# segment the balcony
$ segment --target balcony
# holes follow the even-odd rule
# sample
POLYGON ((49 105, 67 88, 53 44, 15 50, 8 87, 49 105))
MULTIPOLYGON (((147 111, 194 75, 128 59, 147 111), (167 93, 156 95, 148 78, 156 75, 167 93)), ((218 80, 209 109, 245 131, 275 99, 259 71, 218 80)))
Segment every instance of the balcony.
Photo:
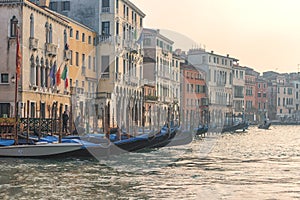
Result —
POLYGON ((108 72, 106 73, 101 73, 101 75, 100 79, 109 79, 110 77, 109 73, 108 72))
POLYGON ((158 99, 158 97, 156 96, 146 95, 145 98, 146 101, 157 101, 158 99))
POLYGON ((52 43, 45 43, 46 53, 48 56, 52 56, 53 57, 57 55, 57 45, 56 45, 52 43))
POLYGON ((38 49, 38 39, 33 38, 29 38, 29 49, 35 51, 38 49))
POLYGON ((109 35, 100 35, 99 38, 99 42, 102 43, 111 43, 112 41, 112 37, 109 35))
POLYGON ((71 56, 71 51, 69 50, 64 50, 64 60, 68 61, 69 59, 70 61, 72 54, 71 56))

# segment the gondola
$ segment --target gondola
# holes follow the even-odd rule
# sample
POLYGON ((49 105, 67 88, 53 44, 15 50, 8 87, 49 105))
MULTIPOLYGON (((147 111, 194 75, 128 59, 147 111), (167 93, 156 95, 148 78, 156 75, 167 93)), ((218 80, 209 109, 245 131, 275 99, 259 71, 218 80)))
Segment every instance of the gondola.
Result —
POLYGON ((221 129, 221 133, 230 132, 234 132, 238 130, 246 131, 244 130, 248 129, 249 125, 249 123, 244 121, 242 122, 238 122, 240 123, 230 126, 225 126, 221 129))
POLYGON ((271 122, 266 122, 263 124, 261 124, 257 127, 260 129, 269 129, 271 125, 271 122))
POLYGON ((208 132, 208 126, 206 125, 200 125, 199 127, 195 129, 196 135, 202 135, 208 132))

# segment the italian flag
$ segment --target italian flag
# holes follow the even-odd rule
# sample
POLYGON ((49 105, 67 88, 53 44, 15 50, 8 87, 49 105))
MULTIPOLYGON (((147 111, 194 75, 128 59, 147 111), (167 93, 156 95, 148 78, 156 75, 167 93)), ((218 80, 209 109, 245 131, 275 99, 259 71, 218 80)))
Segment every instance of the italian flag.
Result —
POLYGON ((68 88, 69 83, 68 82, 68 70, 67 66, 65 66, 63 71, 61 75, 61 80, 62 78, 65 82, 65 88, 68 88))

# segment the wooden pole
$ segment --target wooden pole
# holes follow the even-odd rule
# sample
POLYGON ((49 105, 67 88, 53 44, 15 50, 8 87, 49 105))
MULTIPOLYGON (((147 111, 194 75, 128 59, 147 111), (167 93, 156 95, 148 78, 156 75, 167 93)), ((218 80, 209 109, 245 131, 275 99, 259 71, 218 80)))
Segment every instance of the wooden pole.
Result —
POLYGON ((59 143, 63 142, 62 141, 62 109, 63 105, 61 104, 60 103, 59 114, 59 143))
POLYGON ((18 75, 16 72, 15 77, 16 77, 15 80, 15 96, 14 103, 15 105, 14 110, 15 118, 14 129, 15 133, 14 138, 15 136, 14 140, 15 138, 15 145, 18 145, 18 115, 17 111, 18 113, 17 105, 18 101, 17 103, 18 89, 18 75))
POLYGON ((29 105, 30 101, 28 99, 27 101, 27 116, 26 114, 27 118, 27 131, 26 135, 27 143, 29 142, 29 134, 30 128, 29 113, 29 105))

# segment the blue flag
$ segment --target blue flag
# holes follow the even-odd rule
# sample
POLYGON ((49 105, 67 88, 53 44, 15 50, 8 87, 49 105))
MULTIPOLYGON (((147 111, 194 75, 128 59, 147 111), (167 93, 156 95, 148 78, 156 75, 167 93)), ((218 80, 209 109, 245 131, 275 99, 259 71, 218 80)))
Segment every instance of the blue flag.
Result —
POLYGON ((52 67, 50 72, 51 84, 53 87, 56 83, 56 79, 55 81, 56 77, 56 72, 55 74, 56 70, 56 63, 54 63, 54 65, 52 67))

